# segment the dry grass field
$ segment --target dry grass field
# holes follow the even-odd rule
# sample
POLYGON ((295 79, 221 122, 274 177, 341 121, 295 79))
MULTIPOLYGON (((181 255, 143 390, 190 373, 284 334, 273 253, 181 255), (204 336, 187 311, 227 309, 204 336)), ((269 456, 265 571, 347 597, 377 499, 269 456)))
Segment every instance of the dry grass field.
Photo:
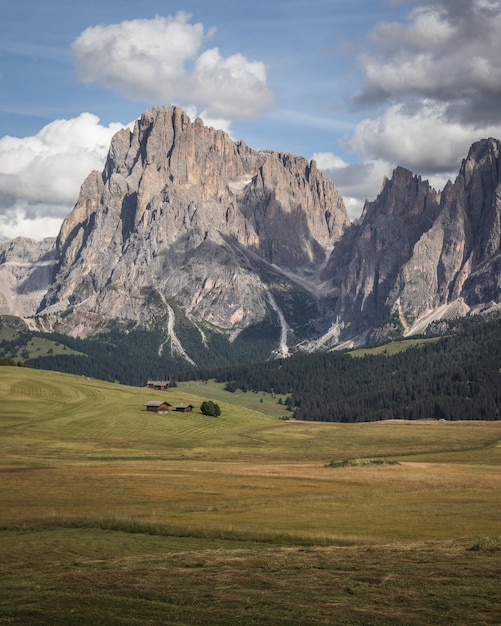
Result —
POLYGON ((501 624, 501 424, 497 422, 385 422, 366 424, 307 423, 278 420, 283 411, 269 395, 226 393, 216 383, 184 385, 161 393, 79 377, 14 367, 0 367, 0 624, 222 624, 355 624, 360 625, 501 624), (184 401, 195 405, 193 413, 154 414, 143 409, 149 399, 166 399, 173 405, 184 401), (197 409, 205 398, 218 401, 223 414, 218 418, 204 416, 197 409))

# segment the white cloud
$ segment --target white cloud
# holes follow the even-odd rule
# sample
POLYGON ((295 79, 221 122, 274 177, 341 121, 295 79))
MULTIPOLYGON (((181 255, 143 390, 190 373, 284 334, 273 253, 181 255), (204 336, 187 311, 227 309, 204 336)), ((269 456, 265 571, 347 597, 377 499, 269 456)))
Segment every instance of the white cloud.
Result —
POLYGON ((80 186, 92 169, 102 169, 112 137, 123 125, 118 123, 112 123, 107 127, 100 125, 98 116, 83 112, 78 118, 67 120, 57 120, 47 125, 35 136, 21 138, 5 136, 0 139, 0 240, 20 234, 37 238, 57 234, 62 219, 71 209, 77 199, 80 186))
POLYGON ((360 104, 371 104, 398 100, 406 102, 425 99, 441 102, 447 105, 446 116, 468 123, 483 124, 501 119, 501 110, 499 106, 501 95, 501 68, 499 61, 501 54, 501 2, 484 0, 438 0, 427 2, 411 11, 406 22, 384 22, 377 25, 371 33, 371 48, 359 58, 365 75, 360 93, 357 99, 360 104))
POLYGON ((501 137, 501 123, 484 126, 480 128, 447 118, 447 104, 426 101, 418 105, 410 106, 399 104, 388 107, 382 115, 373 119, 365 119, 356 126, 350 145, 353 150, 362 152, 370 159, 379 159, 406 167, 415 173, 424 175, 437 174, 440 181, 445 176, 456 176, 461 162, 466 155, 471 144, 482 138, 493 137, 501 137))
POLYGON ((48 237, 56 237, 59 232, 61 225, 61 218, 39 216, 34 219, 28 217, 25 213, 23 209, 19 209, 14 213, 4 214, 0 214, 0 241, 5 240, 11 240, 17 237, 25 237, 38 240, 48 237))
POLYGON ((174 17, 157 16, 152 20, 141 19, 105 26, 99 25, 87 29, 73 42, 72 51, 81 77, 86 83, 99 82, 135 100, 146 100, 152 103, 176 103, 186 107, 192 105, 207 111, 207 116, 239 119, 252 118, 273 106, 273 97, 266 84, 266 69, 263 63, 250 61, 239 53, 224 59, 216 48, 200 52, 203 44, 213 35, 214 31, 205 34, 203 24, 189 24, 190 15, 179 11, 174 17))
POLYGON ((223 118, 216 118, 209 115, 207 111, 203 111, 198 114, 194 111, 193 115, 186 111, 192 120, 198 117, 203 120, 204 125, 208 127, 212 127, 218 130, 222 130, 232 137, 231 125, 231 121, 223 118))
POLYGON ((114 88, 123 94, 133 99, 147 99, 155 102, 161 99, 166 92, 177 94, 190 89, 190 79, 185 70, 185 64, 194 57, 206 37, 202 23, 188 24, 190 16, 180 11, 175 17, 165 17, 157 16, 153 19, 139 19, 106 26, 100 25, 86 28, 72 44, 72 51, 82 80, 89 83, 97 81, 107 87, 114 88))
POLYGON ((387 162, 375 159, 357 163, 348 163, 336 155, 330 152, 315 153, 312 157, 316 162, 319 169, 334 182, 344 200, 349 216, 351 220, 357 219, 360 215, 366 200, 374 200, 381 190, 381 186, 385 176, 390 177, 394 166, 387 162))
POLYGON ((400 165, 428 179, 434 188, 441 189, 449 178, 454 179, 472 143, 487 137, 501 137, 501 68, 499 61, 501 54, 501 0, 411 0, 415 7, 402 22, 380 22, 370 32, 369 47, 359 58, 364 74, 359 95, 355 100, 359 105, 376 107, 378 112, 357 123, 348 145, 353 151, 361 153, 365 166, 374 163, 400 165))
POLYGON ((331 152, 318 152, 313 155, 312 159, 315 160, 317 165, 320 170, 333 170, 343 169, 347 167, 348 163, 338 156, 331 152))
POLYGON ((443 12, 436 6, 429 5, 422 7, 418 7, 412 11, 406 23, 396 22, 382 22, 376 25, 370 34, 373 42, 381 52, 386 51, 389 57, 394 55, 397 47, 401 52, 403 48, 409 51, 424 52, 441 47, 445 47, 453 41, 457 31, 450 22, 444 19, 443 12))
POLYGON ((196 87, 194 95, 198 101, 206 103, 207 110, 210 115, 228 118, 250 118, 271 108, 273 101, 272 95, 266 86, 266 69, 263 63, 257 62, 249 62, 242 54, 235 54, 225 59, 221 57, 219 50, 215 48, 205 52, 196 60, 194 76, 196 87))

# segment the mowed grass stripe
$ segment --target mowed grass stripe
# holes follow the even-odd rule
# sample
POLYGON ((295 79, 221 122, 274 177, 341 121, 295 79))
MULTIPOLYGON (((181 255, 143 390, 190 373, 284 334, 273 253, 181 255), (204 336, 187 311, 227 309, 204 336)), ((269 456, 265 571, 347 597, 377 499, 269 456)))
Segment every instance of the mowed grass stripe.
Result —
MULTIPOLYGON (((330 424, 281 421, 265 411, 275 410, 270 397, 259 403, 264 411, 249 410, 257 395, 245 395, 246 406, 238 406, 235 394, 213 396, 223 410, 220 418, 201 416, 196 392, 188 386, 162 393, 47 372, 0 367, 0 619, 6 623, 48 625, 175 623, 231 625, 242 623, 269 625, 300 623, 305 626, 324 624, 493 625, 501 623, 499 573, 501 546, 501 423, 387 422, 368 424, 330 424), (144 402, 151 398, 195 404, 195 412, 158 415, 144 411, 144 402)), ((211 399, 209 382, 198 399, 211 399)))
MULTIPOLYGON (((197 398, 188 385, 162 392, 123 386, 90 379, 51 372, 37 372, 21 368, 1 367, 0 372, 0 428, 4 435, 4 444, 9 446, 9 435, 29 445, 34 444, 41 457, 54 451, 54 441, 65 445, 73 445, 71 460, 78 451, 78 442, 85 443, 85 457, 90 453, 93 445, 101 456, 104 449, 125 448, 131 455, 164 454, 166 450, 176 450, 180 455, 196 449, 198 454, 237 456, 242 454, 271 455, 278 460, 297 458, 327 462, 366 456, 401 456, 427 455, 427 461, 442 453, 449 458, 453 451, 469 451, 469 460, 482 463, 488 454, 494 460, 501 435, 500 426, 494 422, 453 423, 437 422, 408 423, 404 422, 384 422, 369 424, 301 423, 293 420, 284 422, 265 414, 228 402, 219 401, 222 411, 221 417, 215 418, 201 415, 197 398), (194 412, 157 415, 145 410, 144 403, 151 398, 166 399, 173 405, 181 402, 194 404, 194 412), (25 388, 30 390, 30 398, 20 396, 25 388)), ((231 399, 238 399, 235 395, 219 390, 231 399)), ((203 390, 211 391, 211 383, 202 386, 203 390)))
MULTIPOLYGON (((102 455, 102 442, 111 448, 132 445, 140 449, 140 453, 164 453, 165 449, 204 447, 223 441, 229 443, 233 437, 236 442, 242 443, 240 431, 254 428, 254 424, 270 424, 270 418, 230 403, 220 403, 224 414, 219 418, 204 416, 199 412, 199 398, 188 393, 176 390, 161 392, 110 384, 101 381, 49 372, 33 372, 19 368, 3 368, 4 394, 10 401, 3 425, 15 425, 18 430, 23 426, 46 441, 54 439, 67 444, 73 440, 88 442, 94 440, 99 442, 98 451, 102 455), (195 404, 193 413, 180 413, 172 410, 166 415, 159 415, 146 411, 144 404, 148 399, 168 399, 170 404, 187 403, 195 404)), ((55 445, 46 443, 49 453, 54 452, 55 445)), ((58 449, 60 454, 64 446, 59 445, 58 449)), ((73 459, 75 450, 70 450, 73 459)), ((85 455, 89 453, 87 445, 85 455)))

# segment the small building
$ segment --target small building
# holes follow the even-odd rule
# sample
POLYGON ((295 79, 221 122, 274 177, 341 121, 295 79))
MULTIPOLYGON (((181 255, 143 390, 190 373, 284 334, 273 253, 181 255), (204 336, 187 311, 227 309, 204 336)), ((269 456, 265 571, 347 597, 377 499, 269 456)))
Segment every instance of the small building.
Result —
POLYGON ((170 385, 170 381, 164 381, 148 381, 147 383, 147 387, 151 389, 159 390, 163 390, 168 389, 169 385, 170 385))
POLYGON ((193 405, 189 404, 177 404, 179 405, 175 405, 175 411, 184 412, 190 412, 194 409, 193 405))
POLYGON ((170 407, 172 406, 168 402, 160 400, 152 400, 145 403, 146 411, 152 411, 160 414, 164 414, 168 413, 170 407))

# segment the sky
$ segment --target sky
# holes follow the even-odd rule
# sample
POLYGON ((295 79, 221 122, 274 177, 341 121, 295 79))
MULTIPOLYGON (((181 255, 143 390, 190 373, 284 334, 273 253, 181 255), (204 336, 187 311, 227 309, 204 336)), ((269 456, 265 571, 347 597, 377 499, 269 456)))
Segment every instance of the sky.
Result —
POLYGON ((102 170, 112 135, 125 125, 131 127, 141 113, 154 105, 177 104, 193 118, 199 117, 255 149, 284 151, 316 160, 318 167, 335 182, 354 221, 360 214, 366 199, 374 201, 384 180, 400 164, 441 190, 449 178, 454 180, 471 144, 485 137, 501 137, 501 0, 88 0, 78 3, 61 0, 3 0, 0 27, 0 241, 22 236, 38 239, 57 235, 62 221, 77 201, 81 184, 93 169, 102 170))

